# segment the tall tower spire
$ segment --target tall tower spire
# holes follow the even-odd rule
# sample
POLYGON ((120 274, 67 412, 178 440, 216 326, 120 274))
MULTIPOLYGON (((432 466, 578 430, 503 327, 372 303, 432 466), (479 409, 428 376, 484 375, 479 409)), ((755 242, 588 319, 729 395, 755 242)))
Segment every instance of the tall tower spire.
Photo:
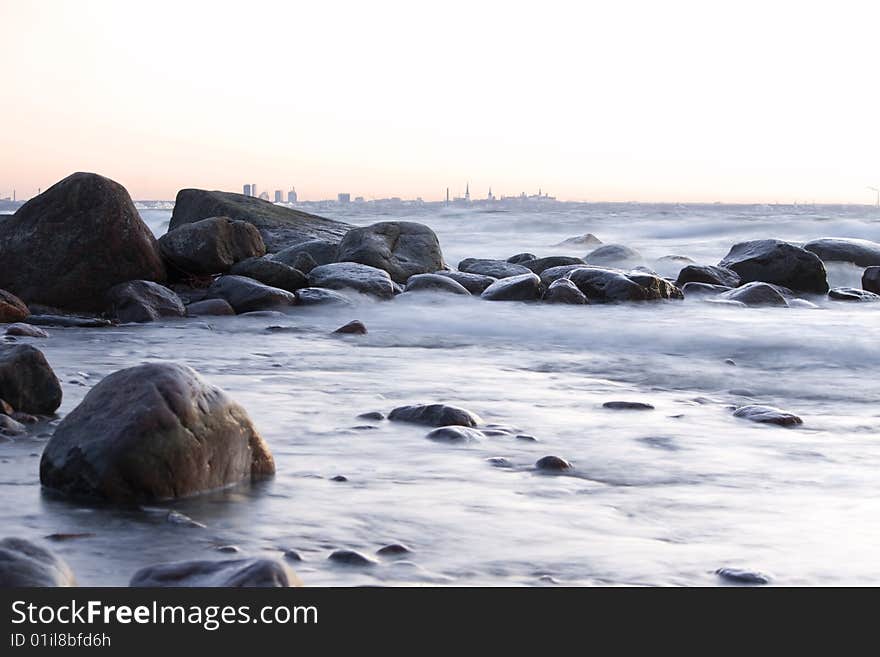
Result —
POLYGON ((470 200, 469 187, 469 183, 466 183, 466 187, 465 200, 470 200))

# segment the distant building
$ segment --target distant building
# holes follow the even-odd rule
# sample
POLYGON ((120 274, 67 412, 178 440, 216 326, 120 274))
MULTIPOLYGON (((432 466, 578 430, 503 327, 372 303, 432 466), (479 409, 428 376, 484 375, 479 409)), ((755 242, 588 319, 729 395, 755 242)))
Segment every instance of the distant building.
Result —
POLYGON ((297 201, 297 194, 294 187, 293 187, 288 191, 287 195, 287 199, 288 203, 296 203, 297 201))
POLYGON ((248 196, 252 196, 251 188, 251 184, 244 184, 243 187, 243 195, 248 196))
POLYGON ((339 193, 337 196, 337 202, 342 203, 350 203, 351 199, 351 197, 349 193, 339 193))
POLYGON ((255 196, 259 195, 257 193, 257 185, 255 184, 251 184, 251 196, 257 197, 255 196))
POLYGON ((275 203, 279 203, 283 202, 283 195, 282 190, 275 190, 274 195, 274 201, 275 203))
POLYGON ((355 203, 361 203, 365 202, 365 201, 364 197, 360 196, 356 196, 354 200, 355 203))
POLYGON ((260 199, 262 200, 269 201, 269 196, 267 192, 262 192, 259 196, 260 199))

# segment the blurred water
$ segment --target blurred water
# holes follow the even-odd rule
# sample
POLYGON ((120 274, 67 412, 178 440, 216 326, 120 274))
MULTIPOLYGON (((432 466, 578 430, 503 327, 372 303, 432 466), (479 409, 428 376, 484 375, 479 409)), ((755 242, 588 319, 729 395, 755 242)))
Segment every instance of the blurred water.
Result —
MULTIPOLYGON (((545 574, 562 584, 717 584, 715 569, 725 566, 762 570, 782 584, 880 584, 876 517, 880 509, 880 465, 877 306, 816 300, 820 309, 736 309, 691 300, 643 305, 572 307, 486 302, 469 298, 407 295, 390 302, 359 301, 353 309, 298 308, 280 316, 197 319, 103 330, 54 329, 49 340, 38 342, 65 385, 61 416, 80 401, 90 386, 112 371, 145 361, 173 359, 188 363, 244 404, 275 454, 279 474, 270 481, 172 504, 208 528, 172 525, 156 514, 83 507, 43 494, 38 485, 38 456, 53 427, 40 427, 31 436, 0 444, 1 519, 9 536, 83 532, 95 535, 54 544, 85 584, 124 585, 136 568, 159 561, 223 557, 213 547, 233 543, 246 555, 272 555, 294 547, 305 559, 294 567, 308 585, 396 584, 546 584, 545 574), (498 437, 463 448, 427 441, 425 427, 358 420, 357 414, 415 402, 448 402, 470 408, 489 422, 512 426, 539 439, 536 443, 498 437), (336 547, 372 552, 391 541, 411 546, 411 557, 362 569, 333 565, 325 557, 336 547), (731 417, 731 407, 749 402, 774 404, 803 416, 802 429, 762 426, 731 417), (545 454, 561 455, 576 466, 571 476, 541 476, 530 467, 545 454), (648 401, 656 410, 626 413, 601 408, 609 400, 648 401), (370 328, 367 336, 330 336, 332 329, 356 317, 370 328), (505 456, 512 467, 494 467, 487 458, 505 456)), ((437 206, 398 211, 326 207, 323 212, 359 225, 393 217, 423 221, 436 230, 450 265, 465 257, 507 257, 517 252, 583 255, 588 249, 553 248, 562 239, 587 232, 640 249, 650 265, 669 253, 715 264, 735 240, 773 236, 800 242, 825 235, 880 239, 880 218, 872 208, 847 207, 582 205, 544 211, 480 212, 437 206)), ((143 212, 157 233, 168 223, 168 209, 143 212)), ((844 266, 833 271, 839 281, 856 280, 861 270, 844 266)))

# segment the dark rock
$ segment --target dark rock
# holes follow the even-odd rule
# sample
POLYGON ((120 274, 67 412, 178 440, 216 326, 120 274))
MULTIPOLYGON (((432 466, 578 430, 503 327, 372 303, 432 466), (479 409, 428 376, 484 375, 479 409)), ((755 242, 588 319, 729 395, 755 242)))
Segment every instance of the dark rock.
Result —
POLYGON ((331 481, 338 482, 347 482, 348 478, 342 475, 337 475, 332 477, 331 476, 331 481))
POLYGON ((750 420, 756 422, 774 424, 784 426, 799 425, 803 423, 801 418, 793 414, 786 412, 774 407, 759 405, 748 405, 736 409, 733 416, 750 420))
POLYGON ((718 286, 735 287, 739 286, 741 282, 740 277, 735 271, 723 267, 707 265, 688 265, 681 269, 675 284, 679 287, 683 287, 686 284, 691 282, 708 284, 718 286))
POLYGON ((588 267, 574 270, 569 275, 570 279, 591 302, 601 303, 631 301, 644 301, 649 298, 647 290, 643 287, 629 278, 621 272, 597 267, 588 267))
POLYGON ((537 442, 537 438, 529 434, 518 434, 514 437, 518 440, 529 442, 537 442))
POLYGON ((351 334, 362 335, 367 334, 367 327, 359 320, 354 320, 335 330, 334 333, 339 334, 351 334))
POLYGON ((331 553, 327 559, 335 563, 350 566, 372 566, 376 565, 376 561, 357 551, 344 549, 338 549, 331 553))
POLYGON ((535 260, 538 257, 533 254, 529 253, 520 253, 510 257, 506 260, 508 263, 517 264, 524 264, 529 261, 535 260))
POLYGON ((388 420, 408 422, 436 427, 443 427, 449 425, 456 425, 468 427, 476 427, 482 420, 474 413, 459 407, 442 404, 431 404, 429 405, 414 405, 398 407, 392 410, 388 416, 388 420))
POLYGON ((380 412, 375 411, 373 412, 369 412, 363 413, 357 416, 358 419, 363 419, 367 420, 380 421, 385 419, 385 415, 380 412))
POLYGON ((562 278, 568 278, 571 273, 576 270, 588 267, 587 265, 576 265, 566 265, 545 269, 540 276, 542 283, 545 287, 549 287, 553 282, 562 278))
POLYGON ((570 256, 550 256, 532 260, 521 264, 540 276, 545 270, 561 266, 576 265, 586 265, 585 261, 581 258, 570 256))
POLYGON ((311 272, 311 270, 318 266, 319 263, 308 253, 303 251, 296 254, 290 262, 290 266, 306 275, 311 272))
POLYGON ((875 266, 866 268, 861 279, 863 289, 876 294, 880 294, 880 266, 875 266))
POLYGON ((213 299, 208 299, 189 304, 186 308, 188 316, 225 316, 236 315, 235 311, 232 307, 225 299, 217 298, 213 299))
POLYGON ((817 255, 823 262, 836 261, 849 262, 861 267, 880 266, 880 243, 862 239, 848 238, 822 238, 805 243, 803 248, 817 255))
POLYGON ((291 549, 285 551, 283 555, 286 560, 292 561, 299 562, 303 560, 301 555, 295 550, 291 549))
POLYGON ((419 223, 412 222, 390 221, 352 229, 344 237, 339 245, 339 260, 343 262, 356 262, 386 271, 395 282, 405 283, 411 276, 446 269, 439 243, 435 234, 429 227, 419 223))
POLYGON ((764 306, 788 307, 787 301, 774 286, 760 282, 752 282, 720 294, 718 298, 739 302, 751 307, 764 306))
POLYGON ((28 304, 36 303, 73 310, 104 311, 105 294, 113 285, 137 279, 164 282, 166 273, 154 237, 139 215, 126 190, 116 182, 92 173, 74 173, 26 203, 11 217, 0 222, 0 287, 11 292, 28 304))
POLYGON ((504 457, 499 457, 487 457, 486 462, 495 467, 504 468, 509 468, 514 467, 510 460, 504 457))
POLYGON ((459 271, 467 273, 489 276, 498 279, 532 273, 529 269, 521 265, 506 262, 502 260, 480 259, 468 258, 460 262, 458 266, 459 271))
POLYGON ((481 298, 488 300, 505 301, 534 301, 541 297, 543 290, 540 279, 536 274, 528 273, 500 279, 491 285, 481 294, 481 298))
POLYGON ((880 295, 874 293, 867 290, 848 287, 841 287, 831 289, 828 294, 829 298, 842 301, 871 302, 880 301, 880 295))
POLYGON ((464 287, 473 295, 479 295, 493 283, 497 280, 495 277, 456 271, 437 271, 436 275, 450 278, 464 287))
POLYGON ((56 411, 62 401, 62 391, 59 381, 41 351, 28 344, 0 346, 0 397, 18 411, 40 415, 51 415, 56 411))
POLYGON ((337 242, 352 227, 348 224, 277 205, 261 199, 228 192, 193 189, 183 189, 178 192, 170 224, 172 231, 183 225, 211 217, 223 216, 251 223, 259 229, 268 251, 277 252, 288 246, 315 238, 337 242))
POLYGON ((828 291, 826 272, 822 261, 813 253, 786 242, 773 239, 742 242, 734 245, 719 265, 739 273, 742 283, 763 282, 784 286, 796 291, 823 294, 828 291))
POLYGON ((586 256, 585 260, 591 265, 603 267, 631 268, 644 263, 644 257, 637 251, 624 245, 616 244, 608 244, 595 249, 586 256))
POLYGON ((482 440, 484 436, 480 431, 469 427, 453 425, 454 426, 445 426, 437 428, 428 433, 426 437, 431 440, 438 442, 443 442, 455 444, 473 443, 482 440))
POLYGON ((235 553, 239 553, 241 552, 240 548, 234 545, 223 545, 219 546, 216 546, 215 549, 218 552, 230 554, 235 553))
POLYGON ((298 299, 292 292, 268 286, 249 278, 233 275, 224 275, 217 279, 209 288, 208 293, 209 297, 224 299, 238 314, 254 311, 274 309, 296 305, 298 299))
POLYGON ((0 414, 0 434, 13 436, 25 434, 27 430, 25 425, 17 421, 8 415, 0 414))
POLYGON ((296 264, 306 262, 306 256, 315 263, 307 269, 311 271, 316 266, 334 263, 339 261, 338 254, 339 242, 320 239, 312 239, 289 246, 269 256, 271 259, 293 267, 305 273, 309 273, 296 264))
POLYGON ((420 291, 449 293, 463 295, 469 295, 472 293, 459 283, 447 276, 442 276, 438 274, 427 273, 425 274, 418 274, 409 278, 406 284, 405 291, 410 292, 420 291))
POLYGON ((589 303, 586 297, 571 280, 564 278, 559 278, 551 283, 544 295, 543 300, 548 303, 579 305, 583 305, 589 303))
POLYGON ((308 286, 308 279, 304 273, 285 264, 265 257, 251 258, 239 262, 232 266, 230 273, 250 278, 272 287, 292 292, 308 286))
POLYGON ((297 302, 301 305, 315 305, 332 304, 349 305, 353 302, 344 295, 334 291, 315 287, 301 288, 295 293, 297 302))
POLYGON ((289 587, 302 585, 297 576, 281 562, 271 559, 234 559, 214 561, 189 561, 159 564, 140 569, 135 573, 130 582, 129 587, 218 587, 231 588, 254 587, 289 587))
POLYGON ((681 289, 684 297, 713 296, 733 289, 727 286, 696 282, 688 282, 683 285, 681 289))
POLYGON ((245 221, 235 221, 223 216, 217 216, 182 225, 159 238, 159 246, 161 254, 168 264, 170 272, 179 276, 227 273, 235 263, 249 258, 262 256, 267 252, 261 236, 256 227, 245 221))
POLYGON ((603 407, 607 409, 618 410, 654 410, 654 406, 648 403, 625 401, 611 401, 603 403, 603 407))
POLYGON ((566 471, 572 469, 571 463, 557 456, 549 455, 538 460, 535 464, 536 469, 543 471, 551 471, 555 472, 566 471))
POLYGON ((394 289, 389 274, 383 270, 363 264, 347 262, 341 262, 318 266, 309 273, 309 283, 311 287, 318 287, 338 290, 347 289, 384 299, 388 299, 394 296, 394 289))
POLYGON ((762 585, 769 584, 771 580, 769 576, 756 572, 730 568, 720 568, 715 573, 722 579, 739 584, 749 584, 762 585))
POLYGON ((27 540, 16 538, 5 538, 0 543, 0 588, 45 587, 70 587, 76 585, 73 573, 64 561, 48 550, 27 540))
POLYGON ((602 241, 590 233, 579 236, 570 237, 555 245, 556 247, 569 246, 597 246, 602 244, 602 241))
POLYGON ((91 390, 80 404, 64 418, 45 447, 40 466, 40 480, 43 485, 75 497, 83 497, 118 503, 127 503, 173 499, 274 474, 274 462, 267 446, 252 424, 245 410, 218 388, 206 382, 191 368, 173 363, 151 363, 118 371, 106 377, 91 390))
POLYGON ((33 314, 26 318, 25 323, 36 326, 41 326, 71 328, 100 328, 112 326, 113 322, 104 318, 94 317, 84 317, 69 315, 33 314))
POLYGON ((7 327, 5 334, 11 336, 41 338, 48 338, 49 334, 45 331, 35 326, 25 323, 14 323, 7 327))
POLYGON ((187 314, 181 299, 170 289, 162 285, 150 281, 136 280, 119 284, 110 289, 107 294, 108 303, 115 317, 121 322, 125 323, 136 322, 140 323, 155 321, 164 317, 182 317, 187 314))
POLYGON ((673 299, 683 299, 684 296, 682 292, 676 285, 657 275, 653 274, 637 272, 630 272, 627 276, 630 280, 641 286, 645 291, 646 299, 650 300, 673 299))
POLYGON ((411 549, 405 545, 397 543, 387 545, 377 550, 377 554, 384 557, 396 557, 412 553, 411 549))
POLYGON ((0 323, 22 322, 30 313, 30 311, 25 303, 20 299, 11 293, 4 290, 0 290, 0 323))

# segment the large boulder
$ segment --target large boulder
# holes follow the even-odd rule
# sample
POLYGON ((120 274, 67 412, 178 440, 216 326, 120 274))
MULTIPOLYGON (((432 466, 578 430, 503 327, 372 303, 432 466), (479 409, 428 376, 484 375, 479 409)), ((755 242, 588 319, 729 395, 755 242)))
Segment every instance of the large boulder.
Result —
POLYGON ((116 182, 92 173, 74 173, 26 203, 12 216, 0 222, 0 288, 8 290, 27 303, 74 310, 103 311, 107 291, 116 284, 135 279, 163 282, 166 274, 153 234, 140 217, 127 191, 116 182))
POLYGON ((43 587, 69 587, 77 585, 73 573, 63 560, 44 547, 20 538, 6 538, 0 541, 0 588, 43 587))
POLYGON ((19 322, 27 318, 30 312, 26 304, 20 299, 11 293, 4 290, 0 290, 0 323, 10 323, 19 322))
POLYGON ((880 266, 873 266, 865 269, 862 276, 861 283, 864 290, 878 294, 880 294, 880 266))
POLYGON ((590 252, 584 259, 591 265, 604 267, 625 268, 632 268, 644 264, 644 259, 641 253, 629 247, 619 244, 606 244, 590 252))
POLYGON ((481 298, 488 300, 505 301, 534 301, 542 296, 543 290, 540 277, 530 272, 525 274, 500 279, 491 285, 481 294, 481 298))
POLYGON ((225 217, 217 216, 182 225, 162 236, 159 240, 160 252, 167 262, 172 274, 186 275, 191 274, 200 275, 225 273, 236 263, 245 259, 265 255, 266 249, 262 238, 256 227, 246 221, 235 221, 225 217))
POLYGON ((788 307, 788 303, 785 298, 776 287, 762 282, 752 282, 725 292, 718 296, 722 299, 738 302, 751 307, 765 306, 788 307))
POLYGON ((682 268, 679 273, 675 284, 681 288, 686 284, 692 282, 731 287, 736 287, 740 285, 741 281, 740 277, 735 271, 721 267, 708 265, 689 265, 682 268))
POLYGON ((534 273, 540 275, 546 270, 551 268, 569 265, 586 265, 585 261, 581 258, 570 256, 550 256, 539 258, 521 263, 522 265, 526 267, 534 273))
POLYGON ((429 273, 425 274, 417 274, 410 277, 407 281, 405 289, 406 292, 414 292, 421 291, 465 295, 469 296, 471 292, 459 283, 451 278, 437 274, 429 273))
POLYGON ((210 561, 189 561, 158 564, 143 568, 135 573, 130 582, 129 587, 220 587, 229 588, 252 587, 288 587, 301 585, 300 580, 288 566, 274 559, 255 559, 245 559, 210 561))
POLYGON ((388 420, 413 423, 436 427, 451 425, 474 427, 481 423, 480 417, 474 413, 463 408, 444 404, 420 404, 398 407, 392 410, 388 416, 388 420))
POLYGON ((137 280, 119 284, 109 290, 107 296, 109 305, 113 314, 122 323, 137 322, 148 322, 155 321, 163 317, 181 317, 186 316, 186 310, 180 298, 170 289, 160 284, 149 281, 137 280))
POLYGON ((850 262, 861 267, 880 266, 880 243, 868 240, 852 238, 822 238, 805 243, 803 249, 816 254, 823 262, 838 261, 850 262))
POLYGON ((60 383, 42 352, 33 346, 26 344, 0 346, 0 398, 9 403, 16 411, 39 415, 52 415, 60 405, 62 398, 62 391, 60 383))
POLYGON ((826 270, 820 258, 811 252, 784 241, 773 239, 765 239, 736 243, 718 266, 734 270, 739 275, 743 283, 756 282, 764 282, 784 286, 795 291, 822 294, 828 291, 826 270))
POLYGON ((531 273, 531 270, 519 264, 510 263, 502 260, 480 259, 468 258, 460 262, 458 266, 459 271, 468 273, 477 274, 484 276, 490 276, 497 279, 531 273))
POLYGON ((829 290, 828 296, 831 299, 842 301, 867 302, 875 302, 880 301, 880 295, 866 290, 848 287, 840 287, 829 290))
POLYGON ((315 264, 313 266, 333 263, 339 261, 338 252, 339 243, 321 239, 311 239, 287 247, 268 256, 272 259, 298 269, 307 273, 305 269, 300 269, 300 264, 304 261, 303 256, 309 256, 315 264))
POLYGON ((71 496, 116 503, 139 503, 173 499, 271 475, 275 469, 273 457, 244 409, 219 388, 208 383, 189 367, 174 363, 150 363, 118 371, 104 378, 58 426, 44 449, 40 465, 40 480, 44 486, 71 496))
POLYGON ((314 305, 352 305, 352 300, 348 297, 333 290, 315 287, 307 287, 296 291, 295 296, 299 305, 307 306, 314 305))
POLYGON ((437 275, 450 278, 464 287, 473 295, 479 295, 493 283, 497 280, 496 278, 479 274, 456 271, 448 271, 443 271, 433 272, 437 275))
POLYGON ((559 278, 551 283, 544 295, 543 300, 548 303, 576 305, 582 305, 590 303, 586 297, 571 280, 564 278, 559 278))
POLYGON ((259 229, 268 251, 276 252, 290 245, 314 238, 338 241, 352 227, 348 224, 277 205, 257 198, 230 192, 184 189, 178 192, 170 223, 170 230, 207 218, 221 216, 249 222, 259 229))
POLYGON ((186 306, 187 315, 191 317, 206 316, 227 316, 236 315, 235 311, 232 307, 226 300, 219 298, 212 298, 191 303, 186 306))
POLYGON ((320 266, 313 269, 309 274, 309 286, 338 290, 347 289, 384 299, 394 297, 395 289, 389 274, 382 269, 358 263, 346 262, 340 262, 320 266))
POLYGON ((292 292, 308 286, 308 279, 304 273, 286 264, 264 257, 250 258, 239 262, 232 266, 230 273, 250 278, 269 286, 292 292))
POLYGON ((674 299, 683 299, 684 296, 682 292, 676 285, 657 275, 638 271, 634 271, 627 274, 628 278, 642 287, 645 291, 647 300, 674 299))
POLYGON ((338 260, 344 262, 354 262, 378 268, 387 272, 396 283, 405 283, 410 276, 444 269, 445 265, 438 240, 434 232, 427 226, 419 223, 394 221, 377 223, 369 226, 351 229, 345 236, 339 245, 338 260))
POLYGON ((254 311, 276 309, 296 305, 297 301, 293 293, 282 289, 269 286, 250 278, 234 275, 226 275, 218 278, 208 289, 208 297, 223 299, 239 314, 254 311))
POLYGON ((569 278, 591 302, 596 303, 631 301, 644 301, 650 298, 648 292, 643 286, 627 277, 624 273, 614 270, 596 267, 585 267, 576 269, 569 274, 569 278))

